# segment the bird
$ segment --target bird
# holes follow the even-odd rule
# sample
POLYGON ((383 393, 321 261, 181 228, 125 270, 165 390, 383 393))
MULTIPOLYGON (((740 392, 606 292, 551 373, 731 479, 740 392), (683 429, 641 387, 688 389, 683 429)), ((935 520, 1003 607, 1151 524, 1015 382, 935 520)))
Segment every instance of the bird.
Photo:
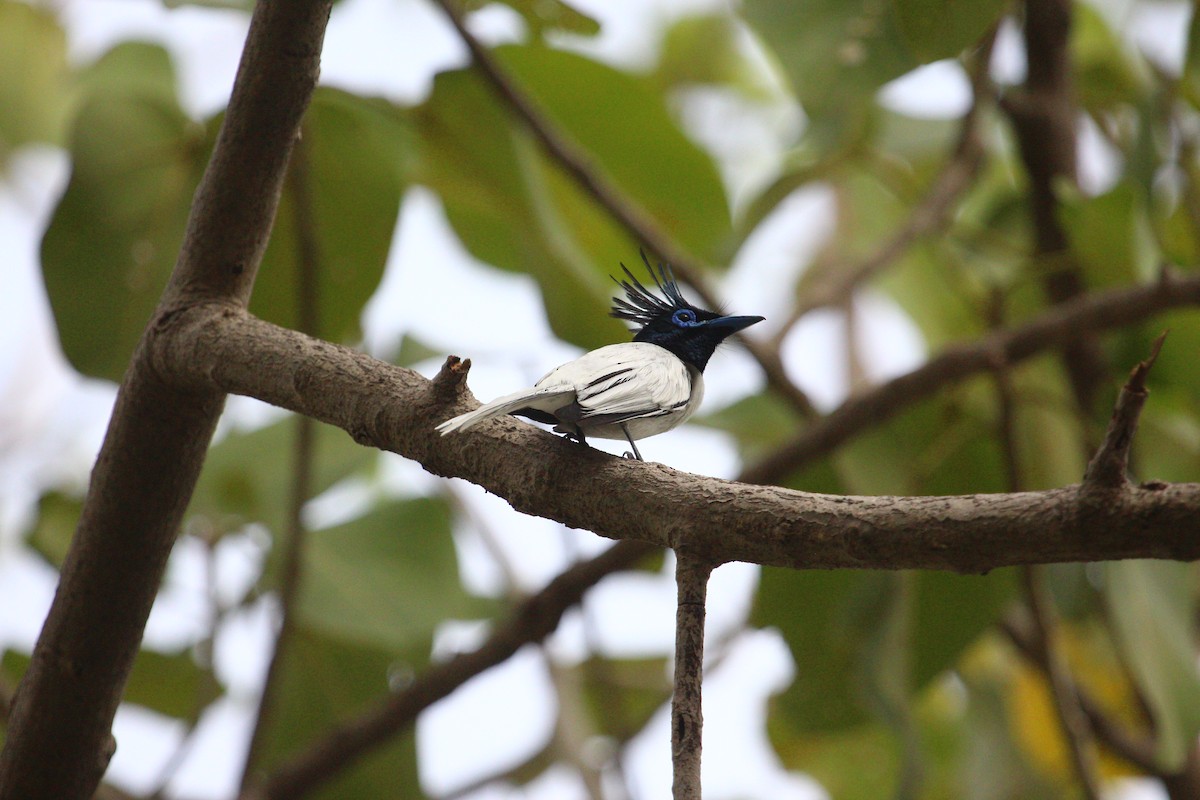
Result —
POLYGON ((687 420, 699 406, 704 393, 703 372, 715 349, 731 335, 765 319, 760 316, 736 316, 710 311, 686 301, 668 264, 659 263, 656 270, 642 251, 642 259, 659 293, 647 289, 622 262, 625 280, 610 276, 623 292, 625 297, 614 297, 610 316, 638 325, 633 341, 603 346, 551 370, 532 387, 506 395, 438 424, 436 430, 443 435, 468 430, 484 421, 506 415, 517 415, 555 426, 553 430, 587 446, 587 437, 627 441, 633 451, 624 456, 644 461, 635 441, 671 430, 687 420))

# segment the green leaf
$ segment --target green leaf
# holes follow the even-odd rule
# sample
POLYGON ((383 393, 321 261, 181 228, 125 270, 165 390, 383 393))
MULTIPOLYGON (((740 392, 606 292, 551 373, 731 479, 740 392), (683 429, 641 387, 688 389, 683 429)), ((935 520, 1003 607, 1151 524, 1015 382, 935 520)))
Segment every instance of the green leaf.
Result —
MULTIPOLYGON (((786 432, 799 432, 802 422, 793 406, 773 393, 763 393, 747 397, 713 414, 693 419, 694 422, 731 433, 737 438, 743 459, 751 463, 766 455, 779 446, 781 437, 786 432)), ((809 491, 825 491, 813 488, 809 491)))
MULTIPOLYGON (((333 639, 299 626, 290 638, 280 667, 277 695, 265 727, 262 750, 253 767, 257 771, 266 772, 328 734, 335 727, 389 698, 396 676, 412 674, 428 663, 428 648, 416 648, 400 653, 354 645, 333 639)), ((402 797, 406 800, 422 798, 417 767, 415 730, 410 728, 371 750, 310 796, 320 799, 402 797)))
POLYGON ((914 685, 920 687, 955 665, 964 652, 997 622, 1016 594, 1015 570, 1001 569, 983 576, 934 571, 917 572, 915 594, 912 648, 914 685))
POLYGON ((896 784, 900 769, 899 748, 891 731, 878 724, 865 724, 842 731, 813 734, 785 730, 783 720, 768 719, 768 733, 784 765, 790 769, 803 771, 819 782, 829 796, 841 800, 871 800, 896 796, 896 784))
POLYGON ((86 374, 117 380, 121 377, 175 260, 189 204, 207 156, 209 132, 187 119, 174 97, 174 71, 164 49, 146 45, 120 45, 100 60, 83 80, 86 91, 71 129, 72 176, 42 242, 43 275, 64 351, 75 367, 86 374))
MULTIPOLYGON (((289 418, 252 432, 232 432, 211 448, 189 507, 189 516, 201 518, 205 525, 220 532, 233 530, 249 522, 260 522, 276 537, 284 529, 294 472, 293 453, 296 419, 289 418)), ((375 464, 378 452, 355 443, 342 429, 316 423, 314 454, 314 472, 310 485, 314 497, 352 474, 369 468, 375 464)))
POLYGON ((772 702, 772 711, 787 719, 787 728, 796 731, 822 731, 843 729, 869 720, 871 705, 868 699, 871 672, 887 667, 869 660, 880 625, 887 619, 896 601, 896 574, 850 570, 798 572, 764 567, 751 620, 757 626, 779 629, 796 663, 797 681, 772 702))
MULTIPOLYGON (((174 72, 166 52, 155 46, 126 44, 109 51, 84 77, 85 97, 72 132, 73 175, 43 240, 42 257, 47 288, 65 352, 76 367, 87 374, 119 380, 176 261, 193 194, 213 146, 221 117, 200 125, 189 120, 176 102, 174 72)), ((293 162, 303 166, 312 223, 309 231, 317 263, 318 333, 333 340, 358 339, 360 312, 381 279, 397 217, 410 144, 401 118, 390 104, 323 88, 317 90, 304 122, 304 139, 293 162)), ((265 319, 291 328, 297 325, 299 238, 294 174, 289 179, 251 301, 251 310, 265 319)))
POLYGON ((581 692, 593 723, 603 735, 610 736, 623 745, 638 734, 671 697, 671 686, 668 677, 668 662, 664 658, 618 659, 593 657, 574 667, 556 666, 556 681, 571 680, 581 685, 571 688, 581 692))
MULTIPOLYGON (((528 26, 532 35, 540 40, 549 31, 558 31, 583 36, 593 36, 599 33, 600 25, 594 18, 559 0, 501 0, 501 2, 519 14, 528 26)), ((473 0, 469 7, 484 7, 489 4, 481 0, 473 0)))
POLYGON ((1006 0, 895 0, 894 5, 898 30, 909 51, 918 62, 925 63, 957 56, 960 52, 978 42, 1010 7, 1006 0))
POLYGON ((773 711, 788 717, 786 728, 795 731, 837 730, 865 722, 881 711, 881 691, 896 702, 903 692, 922 686, 956 663, 963 651, 991 627, 1013 595, 1012 572, 1004 570, 988 576, 961 576, 937 572, 894 573, 877 571, 794 571, 764 568, 752 617, 754 625, 775 627, 782 633, 797 667, 797 681, 775 702, 773 711))
MULTIPOLYGON (((627 338, 622 325, 605 317, 613 287, 609 276, 619 272, 618 262, 634 259, 638 246, 558 166, 547 158, 473 70, 454 70, 437 75, 430 100, 414 111, 413 122, 421 137, 415 179, 439 193, 449 221, 473 256, 501 268, 528 273, 539 282, 552 328, 560 336, 587 348, 627 338)), ((631 198, 684 247, 707 258, 715 255, 731 233, 729 215, 719 175, 710 159, 677 128, 652 80, 621 72, 573 54, 537 46, 505 46, 495 52, 518 86, 530 95, 545 116, 588 154, 590 163, 631 198)))
POLYGON ((284 327, 297 328, 302 236, 313 237, 317 278, 318 324, 315 334, 329 340, 351 342, 360 338, 359 320, 364 306, 381 281, 397 220, 413 139, 401 114, 389 103, 323 87, 317 89, 307 112, 269 244, 255 284, 250 311, 284 327), (302 231, 297 202, 307 203, 312 229, 302 231))
POLYGON ((461 590, 448 508, 441 500, 417 499, 385 503, 357 520, 334 528, 310 533, 306 542, 302 586, 298 610, 301 623, 324 636, 362 646, 400 651, 430 640, 435 629, 444 619, 480 616, 490 604, 471 600, 461 590))
POLYGON ((1149 272, 1156 255, 1152 251, 1138 190, 1129 182, 1121 182, 1104 194, 1092 197, 1072 193, 1061 198, 1059 218, 1067 234, 1072 251, 1085 271, 1088 287, 1097 289, 1131 285, 1149 272))
POLYGON ((1179 85, 1181 93, 1194 108, 1200 108, 1200 15, 1192 14, 1188 30, 1185 62, 1179 85))
POLYGON ((190 650, 168 653, 142 649, 137 657, 123 696, 125 701, 137 704, 179 719, 197 719, 201 711, 221 695, 220 687, 211 671, 197 665, 190 650))
POLYGON ((1197 671, 1194 626, 1196 607, 1194 590, 1196 574, 1193 565, 1166 561, 1131 560, 1105 564, 1105 591, 1119 649, 1151 711, 1155 726, 1156 757, 1165 774, 1174 774, 1182 767, 1200 732, 1200 676, 1197 671))
MULTIPOLYGON (((204 708, 221 695, 221 690, 211 670, 199 667, 189 650, 167 653, 142 648, 136 658, 122 697, 123 701, 135 704, 177 719, 194 720, 204 708)), ((9 650, 4 652, 0 667, 0 674, 14 686, 23 676, 31 661, 30 656, 9 650)))
POLYGON ((65 35, 51 11, 27 3, 4 0, 0 5, 0 165, 6 162, 12 151, 24 144, 32 142, 60 143, 64 132, 64 123, 69 98, 65 35))
POLYGON ((1077 91, 1082 107, 1094 113, 1111 112, 1128 103, 1139 103, 1150 88, 1148 70, 1138 57, 1128 52, 1121 35, 1110 27, 1097 7, 1082 4, 1072 8, 1071 54, 1073 61, 1077 91))
POLYGON ((664 87, 676 87, 694 84, 727 86, 738 90, 751 99, 764 100, 774 96, 764 71, 745 57, 740 41, 742 33, 734 18, 727 14, 703 14, 683 17, 669 26, 664 33, 655 75, 664 87))
POLYGON ((83 505, 83 500, 52 492, 42 496, 39 502, 37 521, 28 537, 28 544, 49 563, 56 568, 60 568, 65 558, 76 529, 83 505))

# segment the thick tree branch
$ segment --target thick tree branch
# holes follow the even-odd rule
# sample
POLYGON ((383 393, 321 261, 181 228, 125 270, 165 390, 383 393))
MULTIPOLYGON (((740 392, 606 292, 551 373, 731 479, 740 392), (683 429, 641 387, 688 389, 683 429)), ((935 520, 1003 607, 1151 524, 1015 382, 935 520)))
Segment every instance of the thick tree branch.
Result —
POLYGON ((776 483, 859 433, 886 420, 904 408, 965 377, 994 369, 997 363, 1011 364, 1065 345, 1084 334, 1109 330, 1134 323, 1167 309, 1200 304, 1200 278, 1179 279, 1166 272, 1158 282, 1142 286, 1092 293, 1052 308, 1018 327, 996 332, 976 342, 949 348, 916 370, 886 383, 866 394, 849 399, 833 412, 809 425, 803 431, 743 474, 743 480, 753 483, 776 483))
POLYGON ((751 486, 678 472, 660 464, 632 463, 568 442, 513 419, 496 420, 458 439, 438 436, 432 424, 463 409, 462 404, 446 404, 432 383, 412 371, 387 365, 365 355, 263 322, 229 307, 194 308, 175 317, 174 347, 162 339, 156 365, 188 387, 214 386, 309 415, 349 431, 357 441, 413 458, 434 474, 463 477, 508 500, 515 509, 617 539, 633 539, 676 549, 686 547, 697 557, 715 564, 737 561, 801 568, 919 568, 982 572, 1003 565, 1141 557, 1183 559, 1200 558, 1200 540, 1190 534, 1200 509, 1200 484, 1131 486, 1099 499, 1075 486, 1040 492, 942 497, 847 497, 805 493, 769 486, 751 486))
POLYGON ((76 534, 63 566, 59 588, 12 708, 0 765, 0 797, 4 800, 66 800, 91 797, 114 749, 111 725, 169 554, 223 404, 224 393, 214 384, 184 388, 164 382, 151 363, 156 338, 171 328, 175 311, 201 298, 234 310, 245 304, 273 220, 287 157, 316 79, 329 4, 323 0, 270 0, 257 4, 225 122, 195 200, 177 266, 119 390, 113 416, 95 468, 76 534))

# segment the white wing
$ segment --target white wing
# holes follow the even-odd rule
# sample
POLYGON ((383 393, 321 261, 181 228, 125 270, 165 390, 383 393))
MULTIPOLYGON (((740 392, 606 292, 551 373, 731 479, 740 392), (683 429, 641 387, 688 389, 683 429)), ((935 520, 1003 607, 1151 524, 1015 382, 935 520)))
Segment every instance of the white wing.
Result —
POLYGON ((678 412, 692 400, 692 380, 685 363, 663 348, 649 343, 632 342, 602 347, 554 370, 537 383, 537 388, 574 386, 580 425, 586 428, 589 420, 596 424, 609 424, 631 419, 678 412))

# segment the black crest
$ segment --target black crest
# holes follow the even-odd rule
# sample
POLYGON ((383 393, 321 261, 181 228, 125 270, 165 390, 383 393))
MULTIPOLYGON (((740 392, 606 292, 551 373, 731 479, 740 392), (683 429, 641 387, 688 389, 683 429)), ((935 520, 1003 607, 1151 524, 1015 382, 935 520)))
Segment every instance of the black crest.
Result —
POLYGON ((624 291, 626 298, 614 298, 610 316, 636 323, 644 326, 654 319, 670 314, 678 309, 687 308, 698 310, 684 299, 675 280, 669 265, 659 263, 656 268, 651 265, 643 250, 640 255, 663 298, 647 289, 631 272, 625 265, 620 264, 628 280, 613 279, 624 291))

